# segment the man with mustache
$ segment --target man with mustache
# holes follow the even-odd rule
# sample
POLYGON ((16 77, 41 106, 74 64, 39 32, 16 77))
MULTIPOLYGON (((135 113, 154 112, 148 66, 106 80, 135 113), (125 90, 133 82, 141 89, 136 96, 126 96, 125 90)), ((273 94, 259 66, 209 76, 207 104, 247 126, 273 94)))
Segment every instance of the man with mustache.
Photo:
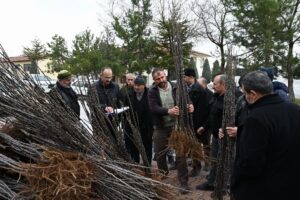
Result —
MULTIPOLYGON (((175 97, 176 86, 172 83, 167 81, 166 75, 163 69, 157 68, 153 70, 152 75, 154 81, 154 85, 150 88, 148 93, 149 107, 151 112, 153 116, 154 132, 153 143, 154 141, 154 151, 156 155, 157 165, 159 170, 166 176, 169 172, 166 157, 168 145, 168 140, 173 129, 175 125, 176 118, 180 113, 179 107, 176 106, 175 97)), ((186 161, 185 157, 176 156, 176 165, 178 178, 180 185, 180 192, 183 194, 187 194, 189 189, 188 184, 188 170, 186 161)), ((189 112, 193 112, 194 109, 192 105, 189 105, 189 112)))
POLYGON ((75 112, 79 119, 80 113, 80 107, 78 101, 78 97, 76 93, 72 88, 71 86, 72 80, 72 75, 69 71, 65 70, 61 70, 58 74, 57 79, 58 79, 55 86, 50 90, 50 95, 54 95, 55 92, 58 92, 65 104, 75 112))

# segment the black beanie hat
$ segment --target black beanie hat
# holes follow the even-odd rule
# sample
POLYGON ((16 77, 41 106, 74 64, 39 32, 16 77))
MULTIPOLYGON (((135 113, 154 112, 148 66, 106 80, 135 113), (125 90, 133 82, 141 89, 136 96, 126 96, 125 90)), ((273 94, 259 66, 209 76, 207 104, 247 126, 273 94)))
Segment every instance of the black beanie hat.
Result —
POLYGON ((141 85, 145 85, 146 84, 145 80, 143 76, 140 75, 136 77, 134 81, 134 84, 141 85))
POLYGON ((185 68, 184 70, 184 74, 185 76, 189 76, 196 77, 196 74, 194 69, 190 68, 185 68))

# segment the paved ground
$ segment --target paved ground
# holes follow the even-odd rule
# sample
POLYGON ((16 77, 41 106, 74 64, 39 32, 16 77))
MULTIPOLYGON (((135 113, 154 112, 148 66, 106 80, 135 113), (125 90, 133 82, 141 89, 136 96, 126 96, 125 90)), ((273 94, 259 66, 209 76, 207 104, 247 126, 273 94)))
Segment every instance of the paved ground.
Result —
MULTIPOLYGON (((188 194, 182 195, 178 190, 178 189, 175 190, 177 198, 174 200, 211 200, 211 191, 204 191, 196 190, 196 185, 200 184, 206 181, 206 178, 205 178, 208 173, 208 171, 201 170, 200 174, 198 176, 194 177, 189 177, 189 183, 190 191, 188 194)), ((171 170, 167 178, 162 180, 164 182, 172 185, 176 187, 179 187, 179 183, 177 179, 177 170, 171 170)), ((155 161, 151 164, 156 165, 155 161)), ((193 168, 189 167, 189 171, 193 168)), ((227 197, 223 199, 230 199, 227 197)))

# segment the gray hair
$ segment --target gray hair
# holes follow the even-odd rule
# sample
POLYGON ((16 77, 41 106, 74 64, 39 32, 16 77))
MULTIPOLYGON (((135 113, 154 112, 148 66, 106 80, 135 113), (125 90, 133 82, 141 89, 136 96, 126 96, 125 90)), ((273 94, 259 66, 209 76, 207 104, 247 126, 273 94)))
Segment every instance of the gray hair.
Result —
POLYGON ((221 74, 220 77, 220 82, 221 84, 225 84, 227 76, 225 74, 221 74))
POLYGON ((136 75, 132 73, 128 73, 127 75, 126 73, 126 80, 131 77, 134 79, 137 78, 134 76, 136 75))
POLYGON ((219 83, 223 84, 224 85, 226 81, 227 76, 224 74, 219 74, 214 77, 215 78, 219 78, 219 83))
POLYGON ((273 86, 272 82, 266 73, 259 71, 252 71, 254 72, 250 72, 243 77, 242 82, 243 88, 246 92, 250 92, 250 90, 252 90, 259 93, 263 95, 271 94, 273 91, 273 86))

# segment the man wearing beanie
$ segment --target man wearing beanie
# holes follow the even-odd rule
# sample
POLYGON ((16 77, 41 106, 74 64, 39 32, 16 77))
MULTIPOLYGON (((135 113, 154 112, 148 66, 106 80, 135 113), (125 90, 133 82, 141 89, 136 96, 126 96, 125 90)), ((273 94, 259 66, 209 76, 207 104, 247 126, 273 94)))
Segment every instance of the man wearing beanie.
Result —
MULTIPOLYGON (((193 124, 194 132, 196 133, 198 128, 200 128, 208 118, 209 114, 209 111, 208 100, 206 92, 196 79, 196 74, 194 69, 190 68, 186 68, 185 70, 184 68, 184 81, 185 81, 187 85, 187 89, 190 99, 192 102, 194 106, 193 119, 193 124)), ((209 157, 210 136, 208 132, 209 131, 207 131, 200 135, 196 134, 196 136, 198 140, 198 142, 203 144, 204 149, 205 159, 209 157)), ((192 166, 193 168, 188 176, 193 177, 198 176, 202 167, 201 162, 197 160, 193 160, 192 162, 192 166)), ((207 161, 205 164, 207 168, 209 164, 207 161)))
MULTIPOLYGON (((125 103, 127 106, 131 106, 131 122, 135 124, 135 125, 139 130, 146 153, 147 159, 151 166, 152 154, 152 138, 153 132, 152 117, 150 113, 148 99, 148 89, 146 86, 146 82, 143 76, 137 76, 134 81, 133 92, 128 94, 129 99, 127 97, 125 103)), ((140 158, 140 154, 138 149, 132 141, 132 137, 130 133, 125 135, 125 141, 126 147, 133 160, 139 164, 140 158)))
POLYGON ((273 89, 274 93, 278 94, 284 101, 289 102, 290 100, 289 101, 288 91, 288 87, 283 83, 278 81, 274 81, 274 72, 273 68, 270 68, 260 67, 259 70, 267 74, 270 79, 271 80, 273 85, 273 89))
POLYGON ((57 78, 58 79, 55 86, 51 89, 50 94, 53 95, 56 91, 61 96, 64 103, 76 113, 79 118, 80 114, 80 107, 78 101, 78 97, 76 93, 72 88, 71 85, 72 79, 72 75, 69 71, 65 70, 62 70, 58 73, 57 78))

